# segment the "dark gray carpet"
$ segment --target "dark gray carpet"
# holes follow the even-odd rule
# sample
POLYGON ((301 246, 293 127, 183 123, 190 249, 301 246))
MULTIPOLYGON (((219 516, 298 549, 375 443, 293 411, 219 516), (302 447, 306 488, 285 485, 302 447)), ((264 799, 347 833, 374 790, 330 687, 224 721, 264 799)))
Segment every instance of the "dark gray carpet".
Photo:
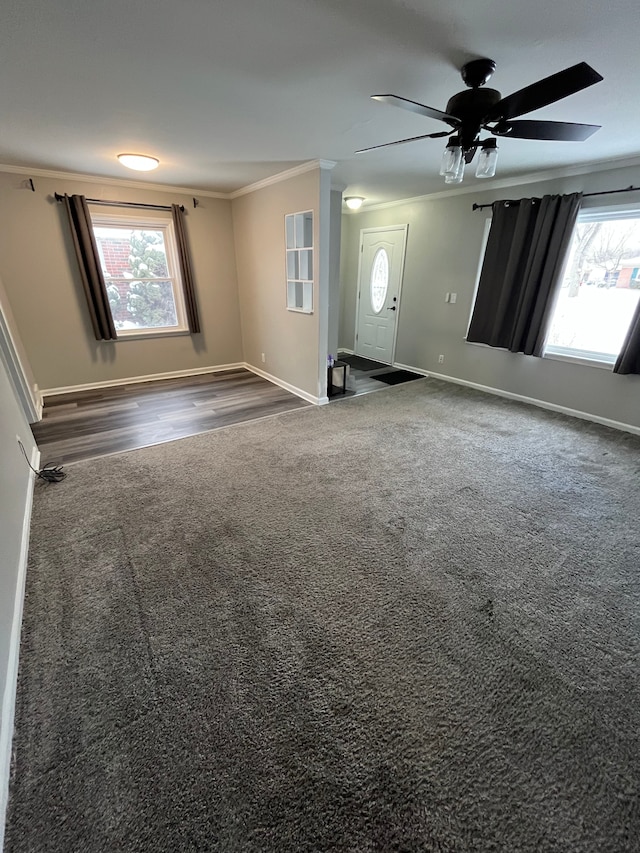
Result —
POLYGON ((640 809, 640 439, 428 379, 325 407, 310 409, 165 445, 71 466, 63 485, 37 487, 23 636, 7 851, 237 851, 288 853, 303 851, 509 851, 616 853, 639 850, 640 809))

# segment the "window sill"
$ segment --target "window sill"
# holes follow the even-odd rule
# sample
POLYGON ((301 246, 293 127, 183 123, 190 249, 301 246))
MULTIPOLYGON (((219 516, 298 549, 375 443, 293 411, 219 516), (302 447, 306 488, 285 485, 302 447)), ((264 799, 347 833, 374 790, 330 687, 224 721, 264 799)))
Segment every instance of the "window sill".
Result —
POLYGON ((601 369, 604 369, 610 372, 612 371, 616 360, 610 362, 574 355, 559 353, 554 353, 548 352, 543 354, 544 359, 556 360, 566 362, 578 364, 585 366, 594 367, 601 369))
POLYGON ((162 338, 182 336, 188 336, 192 333, 187 329, 178 329, 180 330, 163 331, 165 330, 151 331, 142 331, 130 333, 116 332, 117 336, 115 340, 119 342, 133 340, 137 341, 141 340, 162 338))
MULTIPOLYGON (((550 352, 545 352, 542 357, 544 360, 555 360, 583 365, 612 371, 615 363, 615 359, 611 361, 604 361, 570 354, 550 352)), ((464 342, 469 345, 483 348, 496 350, 502 352, 510 353, 509 349, 502 347, 492 347, 487 344, 469 341, 464 337, 464 342)), ((521 352, 517 354, 523 355, 521 352)))

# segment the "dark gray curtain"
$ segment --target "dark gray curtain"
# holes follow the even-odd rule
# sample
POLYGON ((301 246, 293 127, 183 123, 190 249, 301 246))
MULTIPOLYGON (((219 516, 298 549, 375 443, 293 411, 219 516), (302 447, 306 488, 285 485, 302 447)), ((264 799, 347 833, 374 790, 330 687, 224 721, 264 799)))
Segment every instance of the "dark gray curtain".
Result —
POLYGON ((117 336, 108 301, 107 293, 93 231, 88 205, 85 197, 81 195, 64 195, 64 205, 68 215, 75 250, 80 270, 81 278, 87 301, 92 326, 97 340, 114 340, 117 336))
POLYGON ((513 202, 496 202, 493 206, 493 217, 472 318, 467 340, 541 357, 555 289, 573 232, 582 197, 581 192, 569 195, 526 199, 513 202))
POLYGON ((621 350, 614 367, 614 373, 625 374, 640 374, 640 302, 639 300, 633 318, 621 350))
POLYGON ((199 319, 191 261, 188 246, 183 212, 179 205, 172 204, 171 208, 176 237, 184 292, 186 313, 189 327, 191 333, 197 333, 201 332, 199 319))

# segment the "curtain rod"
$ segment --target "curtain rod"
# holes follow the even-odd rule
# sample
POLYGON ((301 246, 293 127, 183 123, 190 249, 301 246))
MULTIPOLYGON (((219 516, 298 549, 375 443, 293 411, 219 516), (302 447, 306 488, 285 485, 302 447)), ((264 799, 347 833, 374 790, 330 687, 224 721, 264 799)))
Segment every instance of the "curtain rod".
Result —
MULTIPOLYGON (((86 198, 88 204, 107 206, 124 207, 143 209, 162 210, 170 211, 172 206, 129 202, 112 201, 86 198)), ((60 202, 64 200, 64 195, 57 193, 54 194, 56 201, 60 202)), ((180 205, 180 209, 183 213, 185 211, 184 205, 180 205)))
MULTIPOLYGON (((635 187, 632 185, 626 188, 614 190, 587 193, 583 194, 583 198, 604 195, 640 191, 640 187, 635 187)), ((494 203, 480 204, 475 203, 471 206, 473 211, 479 210, 493 206, 494 203)), ((510 204, 515 204, 519 203, 519 200, 498 200, 501 201, 509 201, 510 204)))

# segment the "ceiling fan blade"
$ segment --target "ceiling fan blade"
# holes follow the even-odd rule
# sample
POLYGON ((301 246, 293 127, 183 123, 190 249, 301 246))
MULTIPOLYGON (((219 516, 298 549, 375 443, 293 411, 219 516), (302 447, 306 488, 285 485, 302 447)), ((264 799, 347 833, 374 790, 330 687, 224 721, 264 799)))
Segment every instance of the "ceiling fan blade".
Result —
POLYGON ((459 119, 442 111, 427 106, 414 101, 390 94, 371 95, 374 100, 384 103, 390 104, 426 117, 433 118, 444 122, 455 128, 459 127, 461 123, 459 119))
POLYGON ((437 138, 449 136, 455 132, 453 131, 446 131, 423 135, 419 136, 395 141, 357 150, 353 153, 358 154, 383 148, 394 146, 429 138, 437 138))
POLYGON ((534 83, 509 95, 498 102, 491 108, 485 120, 490 121, 503 119, 507 120, 522 115, 560 100, 603 80, 603 77, 586 63, 582 62, 534 83))
POLYGON ((550 121, 518 120, 511 122, 506 122, 490 131, 495 135, 522 139, 562 141, 585 141, 601 127, 599 126, 575 123, 570 123, 550 121))

